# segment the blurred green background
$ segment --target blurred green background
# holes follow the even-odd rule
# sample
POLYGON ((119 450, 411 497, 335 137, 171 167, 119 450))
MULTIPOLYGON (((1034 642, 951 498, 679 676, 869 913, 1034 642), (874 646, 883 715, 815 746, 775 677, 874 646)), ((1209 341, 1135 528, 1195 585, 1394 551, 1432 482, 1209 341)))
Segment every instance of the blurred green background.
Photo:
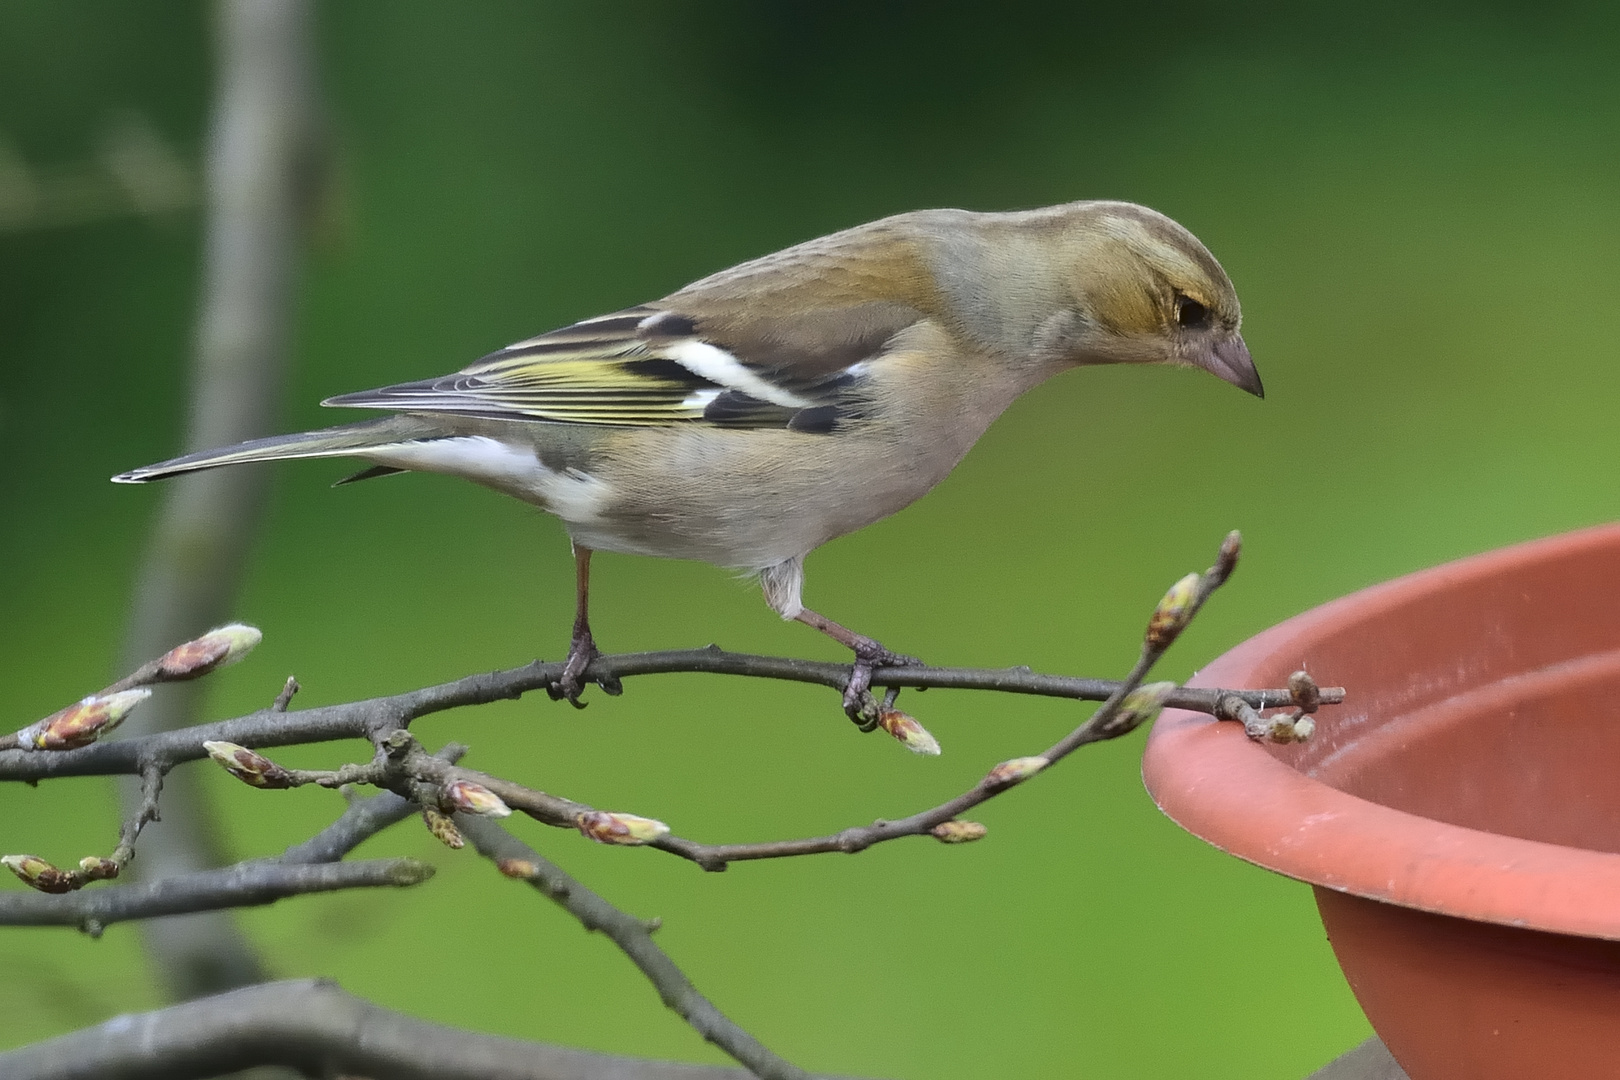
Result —
MULTIPOLYGON (((1238 286, 1266 401, 1187 370, 1073 371, 1018 402, 947 482, 916 506, 811 558, 809 603, 928 661, 1106 675, 1124 671, 1151 603, 1235 527, 1248 539, 1243 568, 1165 662, 1177 679, 1265 625, 1358 587, 1456 556, 1617 516, 1615 282, 1620 263, 1620 22, 1614 5, 1128 6, 366 2, 320 9, 321 67, 344 163, 340 196, 307 266, 284 429, 332 422, 314 403, 334 393, 438 374, 541 329, 650 298, 729 263, 894 211, 940 205, 1002 210, 1097 196, 1141 201, 1173 215, 1209 244, 1238 286)), ((1087 751, 981 813, 990 838, 960 850, 922 841, 707 874, 656 852, 606 849, 529 822, 519 832, 632 913, 664 918, 660 940, 710 997, 777 1051, 811 1069, 908 1079, 999 1076, 1298 1078, 1367 1034, 1302 887, 1224 858, 1162 819, 1139 786, 1141 735, 1087 751)), ((17 727, 108 681, 132 574, 161 493, 107 484, 109 474, 178 452, 198 269, 199 215, 186 211, 61 225, 15 220, 0 236, 0 669, 7 721, 17 727)), ((344 463, 277 465, 274 497, 237 613, 267 633, 253 659, 214 680, 210 717, 260 708, 294 672, 306 706, 389 692, 564 652, 571 605, 568 544, 554 519, 467 484, 421 476, 331 491, 344 463)), ((927 806, 972 783, 992 762, 1042 749, 1083 715, 1074 704, 939 691, 903 699, 945 745, 936 761, 853 731, 828 691, 688 676, 639 680, 582 714, 540 698, 429 718, 418 734, 472 743, 471 763, 583 801, 658 816, 693 838, 733 841, 811 834, 927 806)), ((277 975, 326 974, 381 1004, 478 1029, 642 1055, 717 1061, 612 948, 466 853, 449 853, 408 823, 364 849, 426 857, 441 874, 415 891, 302 898, 242 916, 277 975)), ((196 164, 211 90, 209 9, 193 3, 0 2, 0 138, 48 180, 92 161, 111 117, 137 115, 196 164)), ((711 567, 607 556, 596 563, 595 628, 609 650, 704 645, 839 659, 837 648, 767 612, 754 589, 711 567)), ((7 931, 0 1045, 13 1045, 159 1003, 132 928, 119 925, 95 942, 63 930, 7 931)), ((0 848, 70 861, 111 847, 117 819, 110 783, 91 780, 0 788, 0 848)), ((238 856, 272 853, 318 829, 341 809, 334 793, 253 791, 218 775, 217 801, 238 856)), ((361 748, 334 745, 281 755, 290 765, 336 764, 361 748)))

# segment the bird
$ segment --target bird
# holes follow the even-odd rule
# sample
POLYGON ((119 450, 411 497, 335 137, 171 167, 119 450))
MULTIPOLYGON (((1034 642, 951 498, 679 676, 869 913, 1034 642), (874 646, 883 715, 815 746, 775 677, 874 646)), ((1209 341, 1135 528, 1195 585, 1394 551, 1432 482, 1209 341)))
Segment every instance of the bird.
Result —
POLYGON ((919 499, 945 478, 998 416, 1023 393, 1068 368, 1104 364, 1150 364, 1199 368, 1259 398, 1265 391, 1240 329, 1241 305, 1227 273, 1194 234, 1162 213, 1130 202, 1090 200, 1009 212, 928 209, 901 213, 798 244, 704 277, 659 299, 566 325, 495 351, 453 374, 328 398, 325 406, 389 410, 384 417, 189 454, 112 477, 116 483, 140 483, 241 462, 349 456, 370 466, 339 484, 408 471, 454 474, 537 506, 561 518, 574 549, 576 609, 567 657, 550 694, 578 705, 597 648, 589 620, 590 559, 596 550, 710 562, 756 575, 770 609, 830 636, 855 655, 843 702, 852 718, 870 717, 873 669, 917 662, 804 606, 804 558, 820 545, 875 523, 919 499))

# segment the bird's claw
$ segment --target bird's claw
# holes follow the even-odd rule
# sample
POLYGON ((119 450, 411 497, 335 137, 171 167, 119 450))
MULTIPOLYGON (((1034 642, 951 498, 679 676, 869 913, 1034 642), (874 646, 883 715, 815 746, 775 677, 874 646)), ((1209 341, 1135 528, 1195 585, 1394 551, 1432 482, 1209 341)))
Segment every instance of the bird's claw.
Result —
MULTIPOLYGON (((551 700, 566 700, 577 709, 584 709, 587 704, 579 699, 587 684, 584 675, 591 663, 601 655, 595 645, 591 633, 587 630, 574 636, 562 671, 557 680, 547 685, 546 690, 551 700)), ((609 696, 617 696, 623 692, 622 682, 616 676, 603 676, 592 680, 609 696)))
MULTIPOLYGON (((884 707, 871 692, 872 677, 876 668, 922 666, 922 662, 916 658, 892 652, 873 639, 862 638, 854 645, 855 661, 843 694, 843 706, 847 716, 864 732, 870 732, 877 727, 884 707)), ((888 704, 893 704, 891 694, 888 704)))

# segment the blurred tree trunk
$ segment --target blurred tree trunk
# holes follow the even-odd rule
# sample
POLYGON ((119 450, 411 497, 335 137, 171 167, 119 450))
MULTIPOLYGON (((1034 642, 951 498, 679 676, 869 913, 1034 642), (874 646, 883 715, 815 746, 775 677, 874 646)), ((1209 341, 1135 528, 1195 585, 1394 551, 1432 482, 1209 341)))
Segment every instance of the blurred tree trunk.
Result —
MULTIPOLYGON (((289 347, 302 243, 320 163, 321 128, 309 0, 220 0, 216 8, 216 90, 207 149, 205 243, 186 448, 194 451, 267 434, 275 422, 289 347)), ((268 478, 264 466, 244 466, 172 480, 138 575, 124 650, 124 671, 227 619, 235 603, 248 550, 265 500, 268 478)), ((262 978, 260 961, 227 912, 161 919, 143 924, 146 946, 170 994, 183 999, 235 987, 262 978)), ((143 878, 165 877, 220 863, 223 855, 197 770, 180 770, 168 776, 163 799, 164 817, 143 835, 135 868, 143 878)), ((201 683, 167 686, 127 725, 135 734, 196 723, 201 683)), ((122 795, 127 813, 137 804, 137 787, 126 784, 122 795)))

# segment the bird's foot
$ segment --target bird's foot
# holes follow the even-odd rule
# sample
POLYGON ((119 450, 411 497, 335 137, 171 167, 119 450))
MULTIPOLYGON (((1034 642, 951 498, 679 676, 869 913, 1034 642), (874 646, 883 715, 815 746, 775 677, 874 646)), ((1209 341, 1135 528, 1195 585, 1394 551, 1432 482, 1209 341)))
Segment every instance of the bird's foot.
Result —
MULTIPOLYGON (((584 675, 591 663, 601 655, 589 630, 585 629, 575 633, 571 641, 570 649, 560 676, 546 687, 547 692, 552 700, 566 700, 577 709, 584 709, 587 703, 581 701, 580 697, 587 684, 584 675)), ((603 676, 593 680, 607 695, 616 696, 622 693, 622 684, 617 677, 603 676)))
POLYGON ((847 716, 865 733, 877 728, 883 707, 871 692, 873 674, 876 668, 922 666, 922 661, 910 656, 892 652, 873 639, 860 636, 851 646, 855 653, 855 662, 844 691, 843 704, 847 716))

